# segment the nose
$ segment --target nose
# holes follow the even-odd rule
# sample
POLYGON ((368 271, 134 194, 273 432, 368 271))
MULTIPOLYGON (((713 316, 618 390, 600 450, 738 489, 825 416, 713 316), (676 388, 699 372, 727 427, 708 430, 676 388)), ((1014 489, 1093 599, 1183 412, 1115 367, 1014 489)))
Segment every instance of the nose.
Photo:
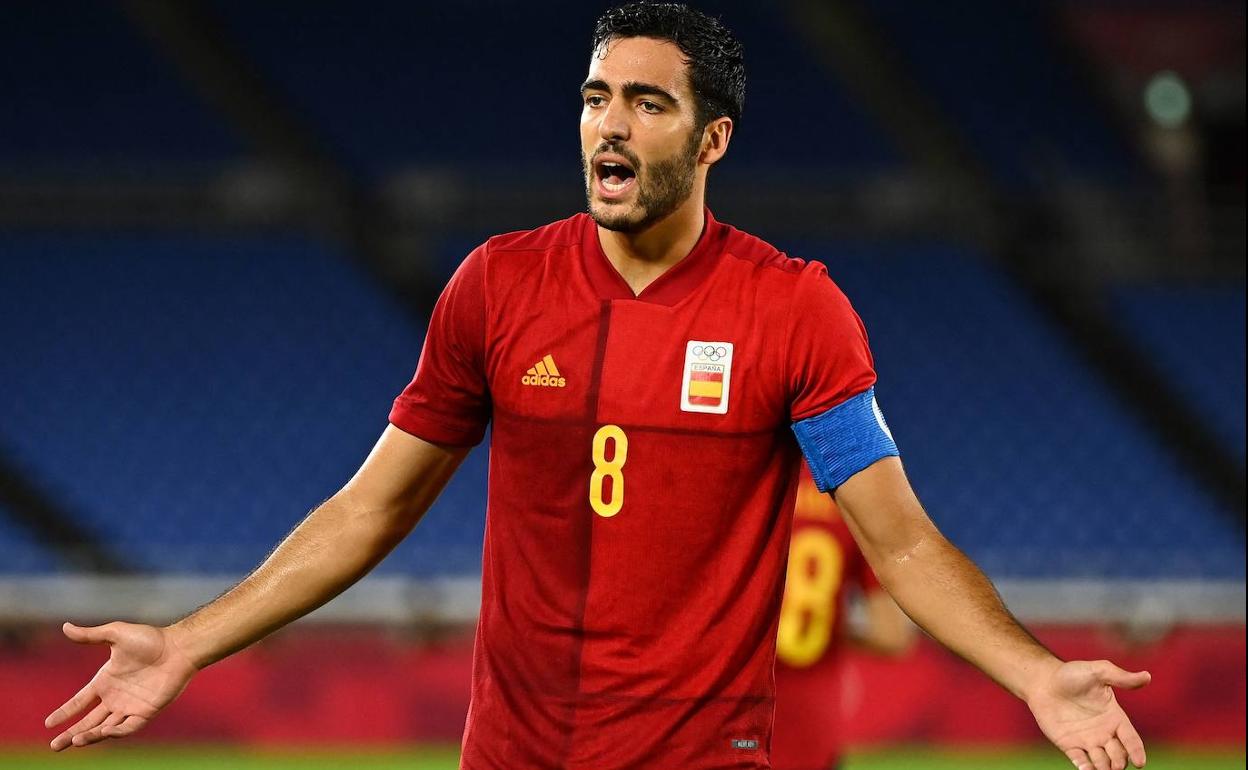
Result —
POLYGON ((617 100, 612 100, 603 111, 599 126, 599 134, 605 141, 628 140, 630 133, 630 127, 627 108, 617 100))

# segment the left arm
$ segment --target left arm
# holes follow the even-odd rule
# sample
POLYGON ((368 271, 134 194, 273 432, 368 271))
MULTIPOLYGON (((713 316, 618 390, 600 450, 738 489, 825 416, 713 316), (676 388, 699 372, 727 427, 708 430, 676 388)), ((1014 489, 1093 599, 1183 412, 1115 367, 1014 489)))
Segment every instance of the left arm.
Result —
POLYGON ((985 574, 941 534, 920 505, 896 457, 885 457, 850 477, 836 491, 836 500, 857 542, 883 585, 911 618, 936 639, 986 673, 1029 705, 1044 733, 1081 769, 1122 770, 1129 759, 1138 768, 1146 763, 1143 743, 1114 697, 1113 687, 1139 688, 1150 680, 1148 672, 1128 673, 1106 661, 1063 663, 1031 636, 1009 612, 985 574))

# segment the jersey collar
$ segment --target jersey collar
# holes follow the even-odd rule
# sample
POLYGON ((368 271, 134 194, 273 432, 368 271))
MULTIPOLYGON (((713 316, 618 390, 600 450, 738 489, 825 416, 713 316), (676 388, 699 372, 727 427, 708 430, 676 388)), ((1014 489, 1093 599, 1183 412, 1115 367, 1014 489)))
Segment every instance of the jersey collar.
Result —
POLYGON ((709 208, 704 208, 704 227, 699 239, 689 254, 661 275, 636 296, 605 255, 598 237, 597 226, 590 216, 584 215, 582 247, 582 259, 589 282, 597 295, 605 300, 634 300, 669 306, 674 305, 697 288, 714 268, 723 249, 728 227, 715 220, 709 208))

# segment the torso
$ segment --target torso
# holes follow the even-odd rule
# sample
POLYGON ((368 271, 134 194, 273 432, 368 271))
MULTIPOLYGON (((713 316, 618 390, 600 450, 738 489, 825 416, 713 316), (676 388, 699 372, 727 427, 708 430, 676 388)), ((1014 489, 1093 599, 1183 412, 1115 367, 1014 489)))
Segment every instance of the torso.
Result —
POLYGON ((594 225, 583 215, 530 233, 494 239, 488 248, 486 369, 493 408, 489 506, 472 708, 465 736, 463 767, 664 768, 765 768, 773 702, 771 669, 798 453, 791 434, 784 356, 788 306, 783 298, 804 264, 711 220, 696 251, 635 298, 590 239, 594 225))

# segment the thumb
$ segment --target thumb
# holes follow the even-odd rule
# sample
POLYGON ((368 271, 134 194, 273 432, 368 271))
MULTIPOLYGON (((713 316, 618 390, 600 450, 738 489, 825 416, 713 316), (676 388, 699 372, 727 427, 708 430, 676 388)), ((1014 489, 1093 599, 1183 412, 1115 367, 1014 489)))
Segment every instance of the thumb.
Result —
POLYGON ((1129 672, 1108 661, 1100 661, 1095 670, 1095 674, 1103 682, 1114 687, 1129 689, 1138 689, 1150 683, 1151 675, 1148 671, 1129 672))
POLYGON ((116 639, 116 629, 113 623, 92 627, 82 627, 66 621, 63 625, 63 632, 73 642, 83 644, 113 643, 116 639))

